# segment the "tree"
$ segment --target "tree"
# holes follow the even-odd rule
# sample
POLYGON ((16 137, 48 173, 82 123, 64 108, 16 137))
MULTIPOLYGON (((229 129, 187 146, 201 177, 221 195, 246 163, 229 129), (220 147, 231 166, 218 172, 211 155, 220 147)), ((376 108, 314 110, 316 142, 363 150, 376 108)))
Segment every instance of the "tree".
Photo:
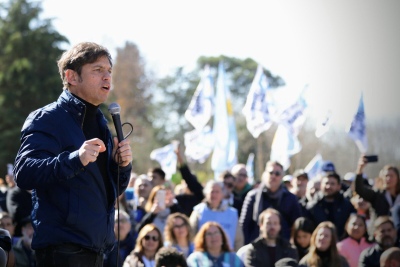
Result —
MULTIPOLYGON (((133 127, 132 135, 130 136, 133 154, 133 171, 140 173, 146 173, 148 167, 152 164, 149 156, 157 142, 154 142, 154 132, 149 117, 151 111, 150 104, 152 97, 150 89, 151 85, 151 80, 145 70, 145 63, 135 43, 127 42, 123 48, 118 48, 114 66, 113 67, 113 89, 110 96, 110 100, 119 103, 121 107, 121 121, 131 123, 133 127)), ((126 125, 123 129, 125 135, 131 129, 126 125)), ((112 129, 115 127, 109 127, 112 129)))
POLYGON ((53 29, 51 19, 40 20, 39 15, 42 11, 40 3, 31 3, 25 0, 13 0, 6 4, 0 5, 0 105, 1 111, 0 116, 0 127, 1 131, 0 140, 0 174, 6 172, 6 163, 13 163, 19 146, 20 131, 24 121, 30 112, 50 102, 56 100, 61 91, 62 85, 55 62, 62 52, 61 46, 69 41, 53 29))

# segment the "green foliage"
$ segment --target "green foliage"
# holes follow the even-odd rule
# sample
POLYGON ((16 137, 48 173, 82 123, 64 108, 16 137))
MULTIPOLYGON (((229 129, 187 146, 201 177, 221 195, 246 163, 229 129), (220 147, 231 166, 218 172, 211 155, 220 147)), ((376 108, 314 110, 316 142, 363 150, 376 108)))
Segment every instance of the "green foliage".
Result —
POLYGON ((42 11, 40 3, 23 0, 13 0, 0 6, 0 107, 2 111, 0 115, 0 128, 2 132, 0 136, 0 175, 5 174, 7 163, 13 163, 19 144, 20 131, 24 121, 30 112, 50 102, 54 101, 61 92, 62 86, 55 60, 61 55, 62 51, 59 47, 69 41, 64 37, 54 30, 50 20, 39 20, 39 15, 42 11))

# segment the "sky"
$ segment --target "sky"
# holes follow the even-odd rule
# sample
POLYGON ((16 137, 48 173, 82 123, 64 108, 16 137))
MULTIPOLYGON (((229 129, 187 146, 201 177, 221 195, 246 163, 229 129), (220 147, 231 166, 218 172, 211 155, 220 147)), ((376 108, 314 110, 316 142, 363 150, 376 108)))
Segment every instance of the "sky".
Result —
POLYGON ((333 1, 307 0, 265 0, 261 1, 209 0, 196 1, 184 0, 157 0, 138 1, 115 0, 111 1, 97 0, 70 0, 66 1, 44 0, 42 4, 43 9, 42 18, 54 18, 53 24, 59 33, 66 36, 72 45, 82 41, 93 41, 104 45, 115 55, 116 48, 122 48, 127 40, 137 45, 149 68, 163 76, 178 66, 185 66, 192 71, 199 56, 215 56, 224 55, 243 59, 252 58, 276 75, 281 76, 286 82, 288 88, 299 88, 309 84, 310 112, 314 115, 320 115, 331 109, 333 115, 332 120, 345 125, 349 123, 356 111, 361 92, 363 92, 365 109, 367 119, 391 118, 400 114, 400 17, 398 13, 400 9, 400 1, 396 0, 379 1, 375 0, 337 0, 333 1))

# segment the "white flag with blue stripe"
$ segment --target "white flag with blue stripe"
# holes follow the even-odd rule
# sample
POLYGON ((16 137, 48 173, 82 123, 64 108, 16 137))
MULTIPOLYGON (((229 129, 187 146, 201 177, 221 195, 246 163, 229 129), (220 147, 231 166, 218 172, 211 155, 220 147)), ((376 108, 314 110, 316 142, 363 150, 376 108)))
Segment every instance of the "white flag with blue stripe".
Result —
POLYGON ((263 71, 263 67, 260 65, 258 65, 257 71, 252 83, 244 106, 242 112, 246 119, 246 124, 247 128, 254 138, 256 138, 263 132, 269 129, 272 123, 270 116, 269 107, 267 99, 267 92, 269 84, 266 76, 263 71))
POLYGON ((203 74, 200 82, 190 102, 189 106, 184 115, 187 120, 192 124, 195 129, 200 130, 207 124, 212 116, 213 110, 213 99, 214 95, 213 80, 211 75, 209 66, 207 64, 204 68, 203 74))
POLYGON ((215 103, 215 107, 213 129, 215 140, 215 144, 212 157, 211 166, 214 172, 215 178, 217 178, 220 173, 233 167, 233 165, 237 163, 237 154, 238 142, 232 105, 229 88, 227 86, 225 80, 225 72, 222 61, 219 64, 215 103))
POLYGON ((304 169, 308 176, 310 181, 314 179, 321 173, 321 169, 324 162, 323 158, 322 158, 321 154, 317 153, 313 158, 307 165, 304 169))
POLYGON ((304 123, 306 119, 306 112, 308 105, 305 97, 308 86, 306 86, 301 93, 298 98, 296 102, 291 105, 284 110, 274 119, 278 124, 283 125, 295 136, 298 136, 300 130, 304 123))
POLYGON ((360 96, 359 105, 356 114, 355 114, 348 131, 348 135, 354 140, 358 148, 361 153, 365 153, 367 151, 368 145, 366 129, 365 114, 363 98, 363 94, 361 92, 361 98, 360 96))
POLYGON ((176 153, 174 151, 174 146, 172 143, 161 148, 156 149, 152 151, 150 155, 150 159, 157 161, 160 165, 161 168, 165 173, 168 180, 172 177, 172 175, 176 173, 177 157, 176 153))

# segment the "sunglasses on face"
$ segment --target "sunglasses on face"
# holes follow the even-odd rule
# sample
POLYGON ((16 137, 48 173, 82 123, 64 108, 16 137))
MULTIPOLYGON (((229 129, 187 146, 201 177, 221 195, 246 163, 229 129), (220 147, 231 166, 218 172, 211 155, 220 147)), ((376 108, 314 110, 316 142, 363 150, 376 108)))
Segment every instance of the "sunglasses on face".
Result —
POLYGON ((279 171, 270 171, 269 174, 271 175, 280 176, 281 174, 281 172, 279 171))
POLYGON ((176 229, 185 227, 186 225, 186 223, 183 223, 179 225, 174 225, 173 228, 177 228, 176 229))
POLYGON ((144 238, 144 240, 149 241, 151 238, 151 240, 157 242, 155 241, 159 241, 159 237, 155 236, 145 235, 144 238))

